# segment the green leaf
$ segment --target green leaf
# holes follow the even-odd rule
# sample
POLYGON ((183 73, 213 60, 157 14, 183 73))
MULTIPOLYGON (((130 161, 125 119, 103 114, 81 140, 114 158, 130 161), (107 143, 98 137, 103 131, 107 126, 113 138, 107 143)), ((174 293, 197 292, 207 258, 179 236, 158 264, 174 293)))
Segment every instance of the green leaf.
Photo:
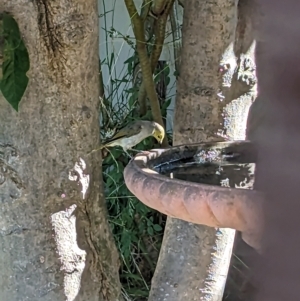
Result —
POLYGON ((133 67, 135 59, 135 56, 131 56, 133 57, 129 57, 124 63, 125 64, 123 65, 128 64, 127 70, 130 75, 133 71, 133 67))
POLYGON ((156 232, 160 232, 162 229, 162 228, 159 224, 155 224, 154 226, 153 224, 153 227, 156 232))
POLYGON ((6 99, 17 112, 18 110, 18 106, 26 89, 29 80, 26 74, 30 66, 28 52, 22 39, 21 38, 18 25, 12 16, 4 12, 0 17, 0 40, 4 41, 1 51, 3 54, 2 73, 2 77, 0 81, 0 89, 6 99))
POLYGON ((145 221, 141 220, 143 221, 140 221, 137 225, 140 233, 144 232, 146 228, 145 221))
POLYGON ((176 78, 177 77, 180 75, 179 71, 175 70, 173 74, 176 78))
POLYGON ((139 289, 133 288, 129 288, 125 291, 129 292, 127 293, 134 296, 148 297, 149 293, 148 290, 139 289))
POLYGON ((126 61, 125 59, 124 64, 126 64, 133 63, 135 59, 135 56, 133 56, 129 57, 126 61))
POLYGON ((159 74, 158 74, 154 76, 154 83, 157 84, 161 79, 161 75, 159 74))
POLYGON ((118 168, 118 172, 123 173, 124 169, 124 164, 122 162, 118 161, 117 162, 118 168))
POLYGON ((132 94, 129 99, 128 102, 130 110, 131 109, 133 108, 137 98, 138 97, 134 94, 132 94))
POLYGON ((121 78, 123 79, 114 79, 115 82, 122 83, 127 83, 131 82, 131 81, 125 78, 121 78))
POLYGON ((123 278, 128 278, 143 282, 143 278, 141 278, 141 276, 130 273, 131 274, 124 274, 120 277, 123 278))
POLYGON ((170 104, 172 99, 170 98, 168 99, 163 102, 161 110, 162 110, 162 111, 167 109, 168 108, 170 104))
POLYGON ((114 59, 115 55, 113 51, 111 54, 111 55, 110 59, 108 63, 109 72, 110 71, 112 70, 112 66, 114 63, 114 59))
POLYGON ((169 65, 166 65, 163 70, 165 78, 166 77, 168 77, 170 73, 170 70, 169 65))
POLYGON ((147 231, 150 236, 153 236, 154 232, 152 227, 151 226, 147 228, 147 231))
POLYGON ((165 80, 165 85, 168 86, 169 86, 170 82, 170 77, 166 77, 165 80))
POLYGON ((146 138, 141 142, 137 145, 135 147, 136 150, 145 150, 152 149, 154 146, 154 141, 153 137, 148 137, 146 138))
POLYGON ((131 235, 128 231, 124 231, 122 234, 121 239, 121 243, 122 247, 121 247, 125 257, 128 257, 130 254, 131 237, 131 235))
POLYGON ((115 164, 116 160, 122 155, 122 149, 120 148, 110 148, 109 150, 110 152, 107 157, 105 157, 102 164, 106 167, 106 165, 108 165, 115 164))

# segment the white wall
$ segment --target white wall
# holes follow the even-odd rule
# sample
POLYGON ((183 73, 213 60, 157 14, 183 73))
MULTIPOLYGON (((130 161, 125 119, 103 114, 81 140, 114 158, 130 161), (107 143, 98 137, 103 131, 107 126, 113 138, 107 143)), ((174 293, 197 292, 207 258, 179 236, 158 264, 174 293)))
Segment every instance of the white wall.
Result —
MULTIPOLYGON (((133 53, 133 51, 126 41, 118 34, 116 34, 110 37, 106 31, 113 28, 125 36, 128 36, 135 44, 134 36, 132 31, 130 19, 125 5, 123 0, 98 0, 99 6, 100 47, 100 57, 101 61, 107 57, 114 53, 116 60, 112 73, 106 65, 102 65, 103 79, 106 91, 108 95, 112 88, 111 80, 118 79, 122 79, 127 72, 124 63, 133 53)), ((169 34, 165 41, 165 45, 160 59, 165 60, 169 62, 171 80, 167 92, 167 98, 172 97, 172 101, 168 111, 167 120, 167 128, 168 132, 172 128, 172 124, 176 87, 176 82, 173 74, 175 70, 174 61, 174 54, 172 42, 172 35, 169 34)), ((120 101, 124 89, 129 87, 125 84, 121 84, 118 90, 113 95, 113 103, 120 101)), ((143 0, 135 0, 135 4, 139 10, 143 0)), ((167 33, 171 32, 171 27, 168 23, 167 33)))

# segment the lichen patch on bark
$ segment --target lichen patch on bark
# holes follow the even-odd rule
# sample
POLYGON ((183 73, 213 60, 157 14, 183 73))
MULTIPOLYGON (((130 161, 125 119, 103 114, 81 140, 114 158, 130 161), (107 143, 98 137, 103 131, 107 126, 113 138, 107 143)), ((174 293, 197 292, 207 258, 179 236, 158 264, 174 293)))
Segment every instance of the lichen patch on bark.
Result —
POLYGON ((86 194, 89 187, 90 180, 90 176, 89 175, 84 173, 85 168, 86 170, 86 165, 85 161, 81 158, 75 164, 73 169, 70 171, 69 176, 69 180, 78 182, 81 184, 82 190, 81 189, 83 199, 85 199, 86 194), (73 174, 76 173, 76 175, 73 174))

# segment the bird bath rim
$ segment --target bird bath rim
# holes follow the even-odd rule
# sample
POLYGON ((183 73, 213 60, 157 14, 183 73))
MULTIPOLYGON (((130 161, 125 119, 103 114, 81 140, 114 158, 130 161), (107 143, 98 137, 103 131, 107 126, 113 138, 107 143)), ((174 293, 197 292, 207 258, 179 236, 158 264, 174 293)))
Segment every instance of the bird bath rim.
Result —
POLYGON ((227 141, 225 142, 213 142, 184 145, 177 146, 165 149, 154 149, 140 153, 133 158, 126 167, 124 171, 124 176, 125 182, 129 190, 141 201, 148 206, 174 218, 178 218, 190 222, 220 228, 232 228, 241 231, 243 239, 251 246, 259 250, 260 244, 260 235, 263 221, 262 216, 262 194, 254 190, 235 188, 230 188, 213 185, 192 182, 179 179, 174 179, 161 174, 156 171, 157 167, 165 164, 172 159, 172 163, 188 158, 204 150, 216 150, 222 155, 222 159, 226 158, 225 164, 233 158, 243 164, 256 162, 256 153, 254 145, 249 141, 227 141))

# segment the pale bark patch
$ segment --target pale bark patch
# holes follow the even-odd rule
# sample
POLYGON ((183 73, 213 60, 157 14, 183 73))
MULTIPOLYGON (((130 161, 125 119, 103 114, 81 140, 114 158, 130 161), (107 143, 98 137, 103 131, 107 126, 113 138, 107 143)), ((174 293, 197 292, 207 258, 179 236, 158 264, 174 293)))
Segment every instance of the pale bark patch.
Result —
POLYGON ((56 243, 57 251, 61 265, 60 270, 64 271, 64 291, 67 301, 74 301, 80 289, 81 278, 83 271, 85 267, 86 257, 86 252, 78 247, 77 241, 76 222, 76 218, 74 214, 73 214, 77 206, 74 204, 64 210, 51 215, 51 221, 54 232, 54 239, 56 243))

